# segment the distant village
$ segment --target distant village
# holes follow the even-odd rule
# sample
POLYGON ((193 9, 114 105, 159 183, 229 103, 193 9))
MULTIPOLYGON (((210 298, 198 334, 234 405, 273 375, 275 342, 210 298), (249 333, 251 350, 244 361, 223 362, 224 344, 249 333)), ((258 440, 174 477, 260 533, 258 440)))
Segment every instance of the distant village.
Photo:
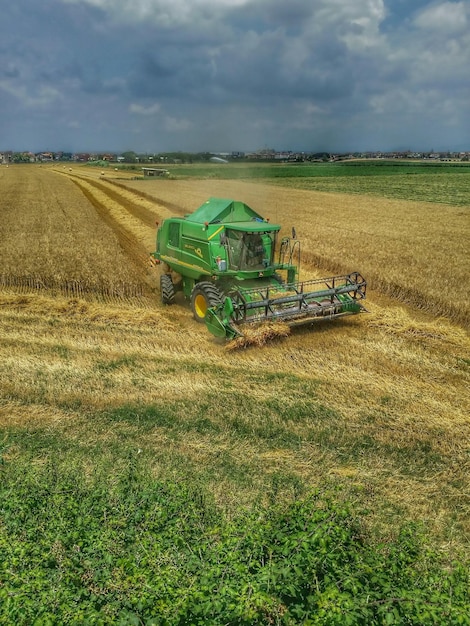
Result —
POLYGON ((239 161, 266 161, 287 163, 292 162, 333 162, 362 159, 382 159, 386 160, 399 159, 428 160, 444 162, 454 162, 469 161, 470 151, 457 152, 443 151, 417 152, 411 151, 338 153, 281 151, 265 148, 254 152, 202 152, 198 153, 180 152, 150 153, 139 153, 131 151, 120 153, 75 153, 59 151, 31 152, 0 151, 0 164, 29 163, 69 162, 78 163, 98 163, 102 166, 112 164, 182 164, 207 162, 220 163, 227 163, 239 161))

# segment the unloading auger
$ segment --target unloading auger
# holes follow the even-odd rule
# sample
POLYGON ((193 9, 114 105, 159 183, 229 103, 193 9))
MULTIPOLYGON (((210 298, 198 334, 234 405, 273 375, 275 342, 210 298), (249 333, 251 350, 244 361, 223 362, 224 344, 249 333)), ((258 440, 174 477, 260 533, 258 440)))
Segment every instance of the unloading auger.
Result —
POLYGON ((199 322, 204 322, 213 335, 230 339, 242 336, 247 324, 254 325, 279 322, 292 326, 359 313, 365 309, 361 301, 366 297, 366 282, 359 272, 299 282, 300 244, 293 229, 292 237, 283 237, 277 246, 281 226, 272 224, 244 203, 228 199, 210 198, 193 213, 182 218, 168 218, 158 227, 156 251, 151 255, 156 263, 162 263, 163 271, 160 278, 161 296, 163 304, 174 304, 177 290, 181 290, 190 303, 194 318, 199 322))

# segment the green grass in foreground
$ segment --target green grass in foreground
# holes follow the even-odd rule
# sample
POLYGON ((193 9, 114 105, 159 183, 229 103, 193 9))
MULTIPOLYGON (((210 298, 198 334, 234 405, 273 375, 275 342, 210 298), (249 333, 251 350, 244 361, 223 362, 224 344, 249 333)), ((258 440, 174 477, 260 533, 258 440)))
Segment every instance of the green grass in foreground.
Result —
MULTIPOLYGON (((0 433, 0 592, 0 624, 232 624, 431 625, 470 624, 469 570, 464 563, 449 562, 429 546, 424 532, 415 524, 404 523, 384 540, 372 533, 365 521, 370 512, 364 510, 355 496, 331 485, 312 492, 297 478, 276 474, 266 477, 252 506, 224 507, 216 503, 211 482, 230 479, 241 487, 251 478, 229 453, 218 455, 216 468, 187 466, 183 457, 147 444, 150 438, 166 434, 168 443, 193 429, 196 435, 221 436, 222 427, 207 410, 211 397, 192 404, 194 421, 181 419, 190 409, 177 403, 146 407, 127 406, 84 417, 62 433, 50 428, 11 428, 0 433)), ((269 415, 257 430, 250 429, 250 421, 227 425, 235 442, 254 439, 260 448, 299 445, 285 431, 273 429, 269 415)), ((299 411, 285 410, 296 425, 306 420, 310 409, 316 411, 325 445, 334 441, 336 414, 314 404, 299 411)), ((243 408, 255 412, 255 404, 243 408)), ((271 416, 280 408, 272 406, 271 416)))

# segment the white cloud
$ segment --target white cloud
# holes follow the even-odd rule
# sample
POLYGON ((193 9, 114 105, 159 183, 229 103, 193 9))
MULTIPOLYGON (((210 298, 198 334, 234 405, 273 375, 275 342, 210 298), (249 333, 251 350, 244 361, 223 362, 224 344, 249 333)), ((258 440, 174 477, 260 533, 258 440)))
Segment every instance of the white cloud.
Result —
POLYGON ((160 103, 155 103, 149 106, 145 106, 140 104, 135 103, 131 103, 129 107, 130 112, 138 115, 147 116, 151 116, 156 114, 160 112, 161 108, 160 103))
POLYGON ((327 111, 325 107, 318 106, 318 105, 312 102, 308 102, 299 106, 301 114, 308 116, 317 115, 324 115, 327 111))
POLYGON ((51 86, 39 85, 34 91, 34 92, 25 85, 20 84, 16 84, 12 81, 4 80, 0 80, 0 89, 10 96, 16 99, 20 107, 29 108, 42 108, 50 105, 57 101, 62 99, 62 95, 59 90, 51 86))
POLYGON ((467 17, 468 10, 468 3, 466 6, 463 1, 459 2, 444 2, 437 4, 425 9, 418 14, 414 21, 415 26, 424 30, 429 30, 446 34, 458 33, 464 31, 468 28, 467 17))
POLYGON ((73 4, 84 3, 104 11, 113 19, 117 21, 128 21, 139 22, 150 18, 162 26, 171 26, 190 23, 196 16, 201 15, 210 16, 223 10, 246 5, 251 0, 60 0, 65 3, 73 4))
POLYGON ((188 119, 182 118, 179 119, 177 118, 166 116, 164 122, 165 130, 172 132, 179 132, 189 130, 192 126, 191 122, 188 119))
POLYGON ((125 88, 127 83, 126 84, 126 80, 122 77, 115 77, 113 78, 104 80, 103 83, 103 88, 109 90, 121 90, 125 88))
POLYGON ((470 62, 470 32, 469 27, 470 5, 463 2, 438 2, 417 14, 413 22, 414 29, 397 32, 393 41, 393 53, 394 61, 403 68, 407 68, 408 79, 404 86, 412 92, 422 89, 431 90, 433 95, 441 100, 452 94, 457 107, 461 106, 470 95, 470 84, 468 77, 470 62))
POLYGON ((132 103, 129 107, 129 112, 136 115, 145 117, 158 116, 158 120, 167 132, 178 132, 187 130, 192 127, 192 123, 187 118, 181 117, 181 118, 170 116, 164 113, 160 104, 156 103, 146 106, 136 103, 132 103))
POLYGON ((380 38, 379 28, 386 15, 384 0, 322 0, 318 9, 312 14, 311 27, 317 32, 324 32, 331 29, 351 50, 363 50, 377 44, 380 38))

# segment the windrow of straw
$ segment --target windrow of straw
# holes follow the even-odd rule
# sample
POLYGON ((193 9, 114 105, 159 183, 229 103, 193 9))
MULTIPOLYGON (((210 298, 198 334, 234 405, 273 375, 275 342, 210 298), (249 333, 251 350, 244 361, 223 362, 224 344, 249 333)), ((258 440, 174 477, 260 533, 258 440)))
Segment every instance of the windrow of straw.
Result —
POLYGON ((282 322, 263 322, 255 324, 247 323, 238 329, 241 335, 227 342, 225 347, 227 351, 245 348, 252 346, 260 347, 275 339, 286 337, 290 334, 290 327, 286 324, 282 322))
POLYGON ((136 283, 109 283, 109 281, 102 283, 95 281, 61 280, 51 277, 27 276, 23 276, 0 274, 0 289, 12 288, 16 291, 27 293, 38 292, 46 289, 51 295, 56 293, 66 297, 79 298, 90 296, 101 296, 105 298, 114 298, 118 299, 135 298, 139 298, 145 296, 144 285, 136 283))

